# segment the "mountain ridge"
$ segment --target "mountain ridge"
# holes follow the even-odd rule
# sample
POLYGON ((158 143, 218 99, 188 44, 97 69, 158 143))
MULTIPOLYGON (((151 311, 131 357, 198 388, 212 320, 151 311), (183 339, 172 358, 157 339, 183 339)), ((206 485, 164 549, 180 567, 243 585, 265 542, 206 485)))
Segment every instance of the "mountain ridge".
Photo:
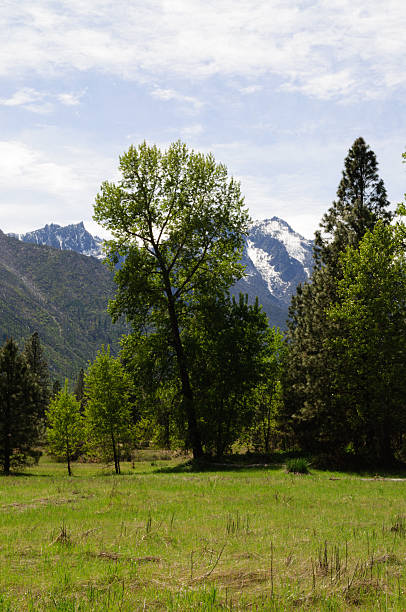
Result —
MULTIPOLYGON (((245 241, 242 259, 246 269, 245 277, 239 280, 231 289, 231 293, 236 295, 240 292, 248 294, 250 302, 254 302, 257 295, 272 325, 285 329, 290 300, 298 284, 308 280, 312 267, 312 242, 293 230, 289 224, 281 218, 274 216, 266 219, 253 221, 245 241)), ((61 250, 73 250, 80 254, 102 259, 103 255, 103 240, 90 234, 86 229, 83 222, 62 227, 56 224, 50 224, 40 229, 21 235, 16 235, 21 241, 37 244, 45 244, 61 250)))
POLYGON ((117 349, 119 337, 127 330, 123 322, 114 326, 107 312, 108 299, 114 295, 115 287, 112 272, 97 259, 68 250, 62 250, 47 246, 27 243, 5 234, 0 229, 0 342, 11 336, 21 344, 33 333, 38 330, 50 367, 52 376, 75 378, 80 368, 86 366, 88 361, 93 359, 102 344, 110 344, 114 353, 117 349))

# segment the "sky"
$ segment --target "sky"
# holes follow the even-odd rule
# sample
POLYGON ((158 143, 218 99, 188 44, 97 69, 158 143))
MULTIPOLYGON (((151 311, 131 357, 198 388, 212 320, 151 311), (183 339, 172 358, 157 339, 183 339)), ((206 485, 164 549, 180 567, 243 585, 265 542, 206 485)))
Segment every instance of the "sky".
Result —
POLYGON ((106 233, 92 221, 94 199, 103 180, 119 180, 117 168, 120 154, 145 140, 164 149, 179 138, 195 150, 214 153, 216 161, 226 163, 230 174, 239 180, 249 212, 254 220, 280 216, 301 234, 311 239, 321 218, 334 199, 347 153, 356 137, 362 136, 377 155, 379 170, 393 205, 402 200, 406 189, 406 166, 402 166, 402 154, 406 149, 406 0, 217 0, 18 0, 1 0, 0 17, 0 229, 5 232, 26 232, 54 222, 63 225, 83 221, 88 230, 103 237, 106 233))

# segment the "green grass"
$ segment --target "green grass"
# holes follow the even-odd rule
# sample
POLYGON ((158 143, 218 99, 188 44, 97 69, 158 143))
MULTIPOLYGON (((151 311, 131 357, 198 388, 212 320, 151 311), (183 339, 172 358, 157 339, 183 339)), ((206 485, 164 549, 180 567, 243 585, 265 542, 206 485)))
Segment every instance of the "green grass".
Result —
POLYGON ((123 466, 123 475, 116 477, 109 469, 93 464, 76 464, 73 478, 67 478, 66 467, 43 458, 39 465, 20 475, 0 478, 0 610, 53 610, 58 611, 131 610, 406 610, 406 483, 380 480, 362 480, 359 476, 316 471, 306 476, 286 473, 282 466, 258 468, 236 467, 223 471, 194 471, 176 468, 181 460, 163 460, 158 452, 154 457, 123 466))

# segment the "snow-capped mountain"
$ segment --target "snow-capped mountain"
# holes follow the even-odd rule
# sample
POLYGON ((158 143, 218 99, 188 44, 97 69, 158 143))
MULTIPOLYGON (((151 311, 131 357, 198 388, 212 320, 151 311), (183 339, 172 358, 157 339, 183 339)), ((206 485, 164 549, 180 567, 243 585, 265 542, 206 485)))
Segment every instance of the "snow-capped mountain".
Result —
MULTIPOLYGON (((246 276, 235 284, 232 291, 236 296, 240 292, 247 293, 252 303, 258 295, 259 300, 268 316, 271 324, 285 328, 290 300, 298 284, 308 280, 312 267, 312 241, 304 238, 296 232, 283 220, 277 217, 253 222, 244 248, 242 261, 246 267, 246 276)), ((23 241, 51 246, 64 250, 72 250, 82 254, 102 258, 102 250, 103 240, 90 234, 82 222, 62 227, 55 224, 47 225, 43 228, 23 235, 12 235, 23 241)))
MULTIPOLYGON (((312 241, 306 239, 296 232, 284 221, 276 217, 260 221, 256 221, 252 226, 248 237, 244 254, 265 283, 270 293, 289 306, 290 300, 298 284, 307 280, 310 276, 313 264, 312 253, 312 241)), ((247 269, 247 282, 249 283, 250 276, 247 269)))
POLYGON ((24 234, 8 234, 17 238, 24 242, 50 246, 62 250, 71 250, 85 255, 102 258, 102 250, 103 240, 96 236, 94 238, 85 228, 83 222, 64 226, 53 224, 47 225, 43 228, 24 234))
POLYGON ((272 324, 285 328, 289 305, 292 296, 295 292, 298 284, 307 281, 312 271, 312 241, 305 238, 293 230, 288 223, 276 216, 269 219, 254 221, 249 232, 243 254, 242 261, 246 267, 246 277, 237 282, 233 289, 233 293, 243 292, 248 294, 252 302, 257 295, 272 324))

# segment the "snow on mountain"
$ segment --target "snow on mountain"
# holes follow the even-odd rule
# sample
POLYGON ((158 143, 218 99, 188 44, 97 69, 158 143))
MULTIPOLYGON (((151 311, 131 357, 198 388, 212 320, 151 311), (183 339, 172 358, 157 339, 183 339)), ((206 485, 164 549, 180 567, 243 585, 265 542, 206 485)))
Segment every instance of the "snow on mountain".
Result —
POLYGON ((64 226, 53 224, 47 225, 43 228, 24 234, 9 234, 25 242, 46 245, 62 250, 72 250, 85 255, 95 257, 100 259, 103 257, 102 250, 103 240, 96 236, 94 238, 85 228, 83 222, 64 226))
POLYGON ((283 220, 276 217, 254 222, 251 227, 249 235, 246 242, 245 255, 251 262, 267 286, 270 293, 288 305, 293 294, 298 284, 305 281, 309 278, 312 267, 312 241, 306 239, 296 232, 283 220))
MULTIPOLYGON (((283 220, 277 217, 253 222, 243 252, 242 262, 246 268, 246 276, 234 285, 232 292, 237 296, 239 292, 247 293, 252 303, 257 295, 272 324, 285 328, 289 304, 298 284, 308 280, 312 267, 312 241, 306 239, 296 232, 283 220)), ((23 235, 12 235, 23 241, 51 246, 63 250, 73 250, 82 254, 102 258, 102 250, 103 240, 90 234, 82 222, 62 227, 54 223, 23 235)))
POLYGON ((310 277, 312 266, 312 241, 306 239, 296 232, 283 220, 276 217, 264 220, 254 221, 247 237, 242 259, 246 269, 246 276, 234 285, 232 291, 236 296, 240 292, 248 294, 252 303, 257 295, 271 324, 285 329, 291 297, 295 293, 297 285, 306 281, 310 277))

